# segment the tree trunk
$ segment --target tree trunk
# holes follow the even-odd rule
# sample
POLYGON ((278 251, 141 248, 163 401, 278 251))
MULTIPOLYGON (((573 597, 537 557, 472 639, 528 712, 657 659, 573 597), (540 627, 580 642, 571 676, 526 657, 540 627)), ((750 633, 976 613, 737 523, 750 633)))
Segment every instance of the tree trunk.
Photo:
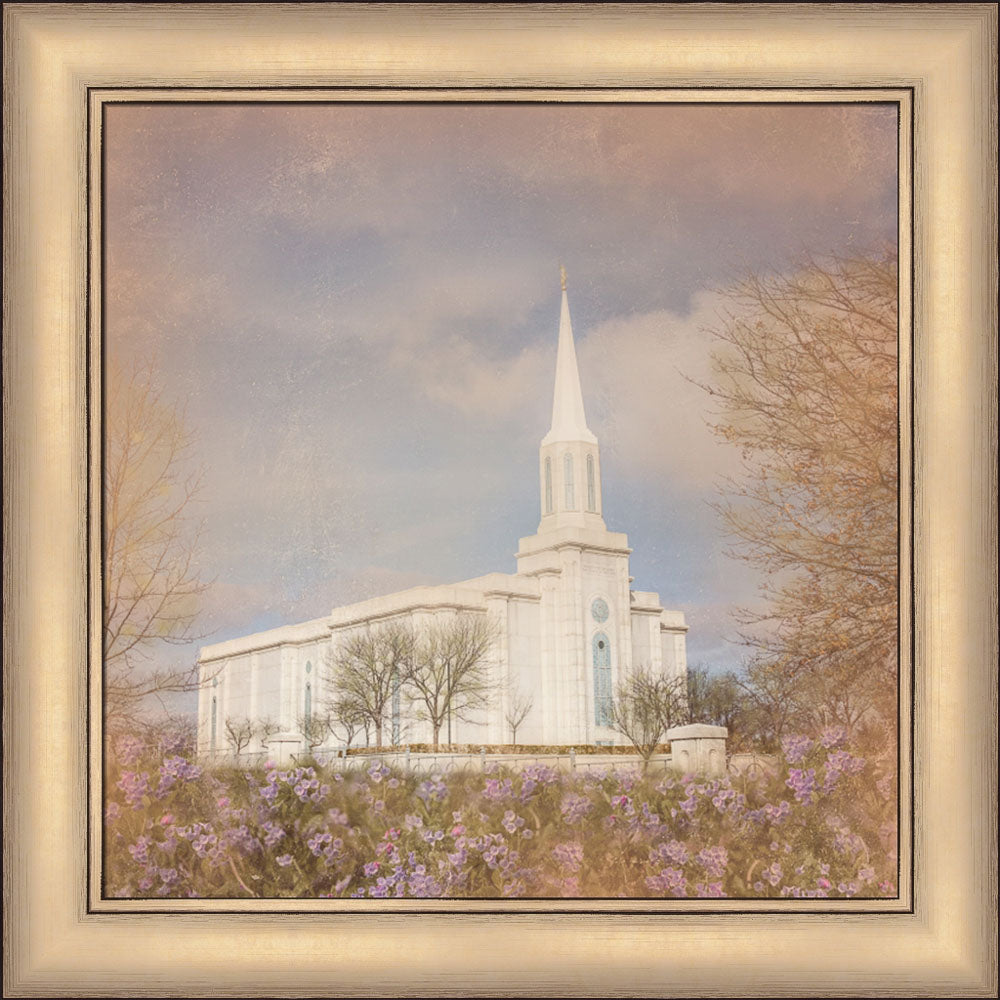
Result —
POLYGON ((382 736, 383 726, 380 719, 376 724, 375 728, 376 746, 377 750, 382 748, 382 736))
POLYGON ((433 735, 433 748, 436 753, 439 749, 440 723, 432 723, 433 735))

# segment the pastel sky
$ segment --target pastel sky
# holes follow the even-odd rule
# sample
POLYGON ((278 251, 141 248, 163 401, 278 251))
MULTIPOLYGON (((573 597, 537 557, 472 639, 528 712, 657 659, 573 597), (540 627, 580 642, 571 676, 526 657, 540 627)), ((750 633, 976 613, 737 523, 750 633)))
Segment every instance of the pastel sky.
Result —
MULTIPOLYGON (((869 250, 896 244, 896 110, 887 105, 440 104, 110 105, 105 125, 106 352, 110 359, 156 358, 166 393, 185 404, 207 474, 200 512, 207 522, 200 569, 214 581, 199 625, 214 641, 322 615, 335 606, 422 583, 453 582, 494 571, 514 572, 517 540, 538 528, 537 448, 549 425, 559 309, 559 264, 565 264, 588 423, 601 441, 605 522, 629 536, 635 585, 688 615, 690 662, 725 670, 741 661, 730 610, 753 599, 758 581, 751 569, 730 559, 710 503, 720 476, 737 468, 737 458, 710 435, 708 397, 688 379, 707 379, 711 327, 718 322, 724 288, 748 272, 788 269, 805 256, 869 250)), ((197 650, 172 649, 173 662, 191 662, 197 650)))

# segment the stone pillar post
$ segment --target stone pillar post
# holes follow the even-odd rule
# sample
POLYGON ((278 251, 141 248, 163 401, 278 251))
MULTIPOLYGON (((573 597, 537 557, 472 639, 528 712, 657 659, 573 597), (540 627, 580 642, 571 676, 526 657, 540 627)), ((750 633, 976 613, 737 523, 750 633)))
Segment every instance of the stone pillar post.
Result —
POLYGON ((685 725, 667 730, 666 739, 671 743, 671 766, 682 773, 695 774, 702 774, 713 777, 720 777, 726 775, 726 741, 729 731, 724 727, 702 724, 685 725))

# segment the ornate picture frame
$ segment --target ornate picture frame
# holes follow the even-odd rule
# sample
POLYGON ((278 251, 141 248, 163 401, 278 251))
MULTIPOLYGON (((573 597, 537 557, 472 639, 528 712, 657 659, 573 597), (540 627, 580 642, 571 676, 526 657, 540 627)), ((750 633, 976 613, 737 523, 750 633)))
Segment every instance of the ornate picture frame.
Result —
POLYGON ((524 7, 318 4, 105 6, 13 4, 5 7, 5 541, 5 988, 10 996, 240 993, 244 995, 545 995, 783 995, 989 995, 996 982, 996 374, 996 5, 825 7, 546 5, 524 7), (93 628, 95 535, 89 516, 101 483, 87 442, 94 408, 86 337, 101 291, 86 261, 93 244, 100 101, 174 86, 206 99, 316 87, 390 91, 421 87, 474 99, 491 88, 686 91, 710 101, 719 88, 763 88, 797 98, 813 89, 891 94, 912 113, 913 134, 904 131, 913 204, 912 252, 913 388, 900 407, 913 429, 912 581, 914 658, 902 690, 914 707, 902 792, 913 877, 895 911, 745 912, 746 906, 691 912, 548 912, 542 903, 501 914, 457 903, 449 913, 338 912, 227 901, 230 912, 110 912, 95 894, 95 789, 86 782, 95 753, 86 668, 99 655, 100 631, 93 628))

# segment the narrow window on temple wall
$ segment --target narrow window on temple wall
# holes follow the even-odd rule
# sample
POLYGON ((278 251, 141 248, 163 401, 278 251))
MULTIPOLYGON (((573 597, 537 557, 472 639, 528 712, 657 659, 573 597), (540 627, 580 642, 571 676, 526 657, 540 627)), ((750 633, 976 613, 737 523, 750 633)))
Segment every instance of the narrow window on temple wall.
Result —
POLYGON ((311 719, 312 697, 312 692, 311 683, 307 682, 305 686, 304 715, 307 721, 311 719))
POLYGON ((594 697, 595 715, 595 724, 602 726, 609 726, 611 721, 611 706, 612 694, 610 644, 606 634, 599 632, 593 638, 594 697))
POLYGON ((211 750, 214 754, 216 748, 217 732, 217 698, 213 695, 211 706, 211 750))
POLYGON ((596 511, 596 491, 595 468, 593 455, 587 454, 587 509, 592 512, 596 511))
POLYGON ((551 463, 551 458, 546 457, 544 465, 545 489, 545 514, 552 514, 553 504, 552 470, 551 463))
POLYGON ((567 510, 575 510, 575 504, 573 457, 571 453, 567 452, 564 456, 565 506, 567 510))

